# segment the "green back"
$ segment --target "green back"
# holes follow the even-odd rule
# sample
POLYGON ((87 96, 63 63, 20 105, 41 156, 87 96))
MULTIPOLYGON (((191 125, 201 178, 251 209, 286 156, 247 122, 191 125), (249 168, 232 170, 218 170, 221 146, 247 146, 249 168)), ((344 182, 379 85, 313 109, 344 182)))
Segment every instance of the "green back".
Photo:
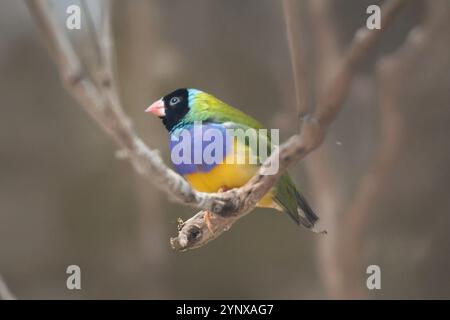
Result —
POLYGON ((202 92, 198 92, 192 101, 190 107, 191 109, 183 120, 192 123, 195 121, 209 121, 217 123, 233 122, 233 123, 247 127, 261 130, 262 126, 258 121, 241 111, 231 106, 209 94, 202 92))

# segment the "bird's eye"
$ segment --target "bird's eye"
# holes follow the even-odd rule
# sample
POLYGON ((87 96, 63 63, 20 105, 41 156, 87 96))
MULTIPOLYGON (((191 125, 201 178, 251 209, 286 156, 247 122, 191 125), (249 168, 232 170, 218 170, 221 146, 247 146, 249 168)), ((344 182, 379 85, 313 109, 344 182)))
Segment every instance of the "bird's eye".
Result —
POLYGON ((170 106, 173 106, 177 104, 181 101, 181 98, 179 97, 172 97, 170 100, 170 106))

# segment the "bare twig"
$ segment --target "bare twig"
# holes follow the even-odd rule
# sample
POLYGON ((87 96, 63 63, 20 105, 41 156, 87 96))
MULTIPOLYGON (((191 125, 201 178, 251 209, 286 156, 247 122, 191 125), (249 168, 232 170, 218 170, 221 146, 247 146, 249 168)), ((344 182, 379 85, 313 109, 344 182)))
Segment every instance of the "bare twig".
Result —
POLYGON ((97 41, 97 33, 93 17, 90 10, 86 0, 80 0, 80 5, 85 17, 89 39, 94 48, 95 56, 95 61, 97 65, 101 65, 102 63, 102 56, 100 53, 101 50, 99 41, 97 41))
POLYGON ((16 300, 16 298, 9 289, 7 285, 2 276, 1 274, 0 276, 0 300, 16 300))
POLYGON ((341 223, 346 232, 341 234, 340 251, 344 274, 347 278, 345 282, 347 286, 346 297, 365 297, 365 291, 361 286, 361 281, 351 281, 361 268, 361 262, 357 253, 362 251, 363 241, 361 241, 364 229, 367 224, 373 205, 382 189, 383 184, 401 152, 402 142, 405 136, 405 127, 404 118, 400 109, 402 95, 405 90, 404 84, 407 83, 407 72, 415 67, 423 57, 430 45, 434 41, 436 33, 446 21, 446 13, 450 7, 445 1, 428 1, 428 15, 425 22, 411 30, 404 43, 392 54, 381 59, 377 64, 377 71, 381 128, 381 140, 373 162, 366 174, 362 177, 358 185, 354 196, 344 214, 341 223))
POLYGON ((319 98, 316 110, 316 117, 322 119, 321 125, 330 123, 335 118, 336 114, 339 110, 335 105, 341 105, 346 97, 353 77, 362 60, 373 47, 381 36, 392 22, 404 4, 410 0, 393 0, 385 2, 381 10, 381 29, 368 30, 364 25, 357 31, 350 46, 346 52, 335 75, 331 78, 323 93, 319 98))
POLYGON ((297 115, 300 120, 307 114, 309 106, 311 94, 312 92, 308 78, 307 66, 308 64, 306 60, 304 33, 299 32, 302 28, 301 20, 299 16, 299 2, 296 0, 283 0, 282 3, 286 26, 287 40, 289 48, 290 58, 293 71, 295 92, 298 113, 297 115), (302 33, 302 37, 298 35, 302 33))
MULTIPOLYGON (((330 2, 321 0, 312 0, 307 2, 307 10, 310 15, 313 26, 315 66, 315 90, 319 97, 318 105, 316 110, 326 110, 326 105, 336 106, 342 104, 357 68, 363 58, 374 45, 381 34, 386 28, 405 1, 390 1, 382 8, 382 29, 378 32, 369 31, 364 26, 358 30, 349 48, 342 57, 335 26, 331 17, 330 2), (330 80, 329 74, 335 74, 330 80)), ((324 144, 306 160, 306 168, 311 182, 317 210, 320 214, 323 228, 329 230, 329 236, 325 239, 318 239, 318 256, 320 269, 323 276, 325 288, 331 297, 338 298, 344 296, 344 277, 341 264, 342 256, 339 250, 339 226, 337 214, 340 210, 342 205, 336 186, 336 179, 330 167, 328 144, 324 144)), ((290 1, 285 2, 284 11, 290 48, 291 63, 294 70, 294 81, 297 95, 311 94, 312 85, 308 81, 311 77, 305 76, 305 53, 299 49, 291 48, 298 45, 291 39, 304 39, 305 35, 297 25, 301 25, 300 16, 295 16, 296 8, 286 8, 290 1), (301 76, 301 81, 297 80, 301 76)), ((305 107, 298 104, 299 109, 304 111, 305 107)))
MULTIPOLYGON (((323 140, 327 128, 340 110, 353 74, 362 58, 373 45, 385 27, 384 23, 382 30, 371 33, 362 34, 355 39, 354 44, 343 62, 343 67, 332 80, 330 87, 326 90, 313 115, 305 118, 301 133, 292 137, 275 151, 261 167, 258 173, 243 187, 222 193, 203 193, 195 191, 184 179, 166 166, 156 151, 147 147, 134 131, 129 120, 122 108, 115 89, 103 80, 103 87, 99 89, 93 83, 81 70, 81 64, 63 29, 57 23, 46 0, 27 1, 30 11, 35 17, 51 46, 51 50, 60 70, 61 76, 66 88, 127 154, 135 169, 141 174, 148 177, 154 184, 177 200, 193 206, 208 210, 220 216, 214 218, 214 234, 206 227, 205 222, 198 219, 199 213, 184 223, 179 232, 178 237, 170 240, 174 247, 180 249, 188 249, 200 246, 215 238, 225 231, 237 220, 249 212, 272 187, 283 172, 318 146, 323 140), (274 176, 265 174, 273 161, 278 159, 280 170, 274 176)), ((393 0, 383 16, 388 23, 398 10, 398 5, 403 0, 393 0)), ((112 38, 105 47, 112 51, 112 38)))
POLYGON ((328 79, 328 74, 334 71, 338 61, 342 56, 342 49, 339 32, 336 23, 332 6, 335 1, 325 0, 307 0, 307 14, 309 15, 313 31, 314 43, 315 50, 313 55, 317 58, 316 65, 317 70, 316 79, 316 83, 320 83, 320 86, 323 87, 323 80, 328 79))
MULTIPOLYGON (((297 109, 306 110, 310 107, 302 104, 314 100, 310 97, 314 94, 318 95, 322 93, 329 74, 334 72, 339 58, 340 49, 338 45, 338 38, 335 33, 336 29, 332 22, 329 7, 332 2, 319 0, 304 1, 304 8, 310 16, 312 27, 312 43, 306 43, 307 35, 305 28, 304 16, 298 14, 298 8, 288 8, 285 3, 284 10, 291 63, 293 70, 296 95, 304 98, 297 100, 297 109), (306 67, 309 63, 305 50, 305 46, 314 47, 314 73, 306 74, 306 67), (299 29, 299 25, 304 27, 299 29)), ((335 177, 329 165, 329 146, 325 141, 315 152, 305 159, 305 166, 314 196, 313 204, 316 211, 320 213, 320 221, 322 228, 328 230, 328 238, 318 238, 318 267, 323 277, 326 290, 332 297, 338 296, 337 290, 342 282, 338 271, 336 255, 337 238, 336 233, 336 214, 339 196, 337 190, 335 177)), ((290 0, 286 4, 298 3, 290 0)))
MULTIPOLYGON (((305 167, 311 186, 315 208, 320 215, 322 225, 328 232, 328 238, 317 238, 317 249, 318 269, 322 277, 326 292, 332 297, 339 297, 338 291, 343 280, 338 268, 337 243, 337 213, 341 206, 341 197, 336 177, 331 165, 331 157, 330 143, 326 140, 305 162, 305 167)), ((334 74, 342 56, 342 50, 338 33, 339 28, 336 26, 332 8, 332 2, 327 0, 308 0, 305 5, 311 21, 313 41, 310 46, 314 48, 314 73, 312 77, 314 81, 312 86, 315 95, 320 97, 324 92, 330 74, 334 74)))
MULTIPOLYGON (((128 118, 122 108, 113 87, 109 85, 112 81, 112 71, 109 63, 103 65, 103 74, 106 78, 102 81, 103 87, 98 89, 94 83, 82 70, 80 61, 66 35, 63 28, 57 24, 51 8, 45 0, 26 1, 30 11, 40 26, 50 46, 51 52, 59 68, 61 78, 67 89, 80 104, 113 139, 123 149, 138 172, 151 178, 155 185, 172 195, 177 200, 193 205, 203 205, 208 204, 209 195, 195 192, 186 181, 164 164, 157 151, 149 149, 142 140, 135 133, 128 118)), ((112 56, 107 51, 112 50, 113 44, 102 44, 102 54, 112 56)), ((103 35, 104 42, 111 38, 103 35)), ((112 61, 108 58, 101 61, 112 61)))

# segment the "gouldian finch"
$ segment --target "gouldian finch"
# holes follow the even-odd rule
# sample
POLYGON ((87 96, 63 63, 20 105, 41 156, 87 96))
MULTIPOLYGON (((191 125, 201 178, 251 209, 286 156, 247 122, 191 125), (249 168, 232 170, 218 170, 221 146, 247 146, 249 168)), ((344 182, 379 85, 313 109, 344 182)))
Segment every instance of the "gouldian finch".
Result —
MULTIPOLYGON (((219 192, 243 186, 258 170, 261 163, 249 162, 250 154, 259 155, 257 148, 247 140, 232 139, 231 146, 226 144, 212 156, 217 160, 212 163, 203 159, 194 159, 194 154, 201 153, 208 147, 208 143, 195 127, 200 124, 203 133, 208 129, 212 129, 224 135, 223 141, 227 141, 228 129, 253 129, 258 130, 264 128, 258 121, 241 111, 223 102, 212 95, 199 90, 182 88, 174 91, 149 106, 146 111, 159 117, 168 131, 170 138, 170 149, 172 153, 182 139, 189 139, 188 144, 191 150, 184 150, 185 154, 180 157, 188 161, 181 162, 172 155, 171 158, 176 171, 186 179, 194 189, 203 192, 219 192), (235 161, 240 156, 241 161, 235 161), (235 154, 239 152, 244 154, 235 154)), ((314 231, 318 218, 294 184, 289 175, 286 173, 281 176, 276 184, 259 202, 256 206, 272 208, 288 214, 296 223, 314 231)), ((265 133, 257 135, 258 142, 266 142, 270 154, 271 146, 270 138, 265 130, 265 133)))

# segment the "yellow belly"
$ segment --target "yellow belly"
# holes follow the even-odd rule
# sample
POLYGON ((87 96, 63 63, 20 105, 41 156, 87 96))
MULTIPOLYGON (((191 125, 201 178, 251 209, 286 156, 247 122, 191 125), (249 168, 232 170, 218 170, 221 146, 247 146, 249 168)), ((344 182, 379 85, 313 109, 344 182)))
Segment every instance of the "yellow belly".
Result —
MULTIPOLYGON (((222 189, 226 190, 241 187, 257 172, 259 166, 248 164, 239 164, 232 161, 228 157, 235 157, 235 153, 235 151, 240 149, 234 148, 234 152, 227 156, 224 162, 215 166, 214 168, 207 172, 198 172, 185 175, 185 177, 192 187, 201 192, 209 192, 207 193, 217 192, 222 189)), ((278 205, 272 201, 272 192, 269 192, 260 200, 257 206, 262 207, 269 207, 271 208, 280 209, 278 205)))

